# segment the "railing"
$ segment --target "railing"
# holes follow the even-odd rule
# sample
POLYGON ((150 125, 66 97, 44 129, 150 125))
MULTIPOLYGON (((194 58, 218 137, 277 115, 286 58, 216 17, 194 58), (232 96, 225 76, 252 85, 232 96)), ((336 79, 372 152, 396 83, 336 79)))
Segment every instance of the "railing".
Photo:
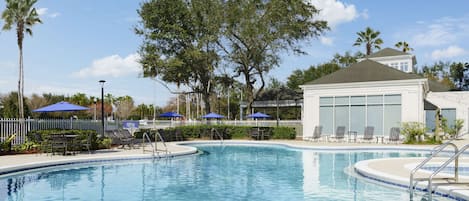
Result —
MULTIPOLYGON (((201 120, 203 121, 195 120, 159 120, 151 121, 153 120, 144 121, 146 120, 141 120, 139 128, 162 128, 182 126, 191 125, 204 125, 208 124, 215 125, 224 125, 247 126, 253 126, 272 127, 277 125, 277 120, 241 120, 243 121, 237 120, 201 120)), ((289 126, 291 127, 302 126, 302 120, 278 120, 279 126, 289 126)))
POLYGON ((450 164, 450 163, 454 161, 455 163, 455 179, 454 177, 455 183, 451 183, 454 184, 468 184, 466 183, 458 183, 458 177, 457 173, 458 165, 458 160, 459 156, 463 153, 469 148, 469 144, 468 144, 464 146, 456 153, 444 163, 429 176, 428 181, 427 192, 428 190, 428 200, 430 201, 432 200, 433 190, 433 181, 434 177, 450 164))
POLYGON ((158 139, 161 141, 164 147, 165 148, 161 151, 164 151, 165 155, 165 157, 168 157, 169 156, 169 152, 164 139, 158 131, 156 131, 155 136, 155 150, 158 156, 159 159, 160 157, 158 151, 157 145, 158 139))
MULTIPOLYGON (((419 180, 416 182, 414 184, 414 174, 419 170, 432 159, 438 155, 440 153, 448 146, 452 146, 454 149, 455 154, 458 153, 458 149, 456 145, 450 141, 447 142, 432 149, 431 153, 432 154, 428 157, 413 169, 410 174, 410 179, 409 190, 411 201, 413 196, 418 181, 427 180, 422 178, 415 179, 415 180, 419 180)), ((455 179, 457 182, 458 178, 458 169, 457 167, 458 163, 458 159, 456 159, 455 164, 455 179)), ((449 178, 444 178, 447 179, 449 178)))
POLYGON ((217 129, 213 128, 211 130, 211 138, 213 139, 214 132, 219 138, 221 143, 222 146, 224 142, 223 139, 224 141, 223 136, 223 135, 219 133, 217 129))
POLYGON ((92 130, 96 130, 99 134, 102 130, 101 123, 100 121, 88 120, 64 119, 25 119, 23 120, 10 118, 0 119, 0 141, 2 141, 12 134, 16 134, 15 139, 11 142, 14 144, 21 144, 25 142, 27 138, 27 133, 31 131, 37 130, 54 129, 75 129, 92 130))
POLYGON ((156 150, 154 145, 152 144, 151 140, 146 132, 144 132, 142 136, 142 149, 144 154, 146 150, 145 149, 145 145, 146 145, 145 143, 147 140, 150 145, 152 149, 151 152, 152 150, 152 156, 156 156, 155 155, 156 150))

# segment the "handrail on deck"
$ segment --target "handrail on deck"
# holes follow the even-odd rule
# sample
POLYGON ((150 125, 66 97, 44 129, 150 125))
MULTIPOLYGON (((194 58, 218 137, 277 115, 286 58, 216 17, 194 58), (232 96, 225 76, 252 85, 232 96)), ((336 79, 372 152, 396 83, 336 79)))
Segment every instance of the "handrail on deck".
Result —
POLYGON ((158 130, 157 130, 155 134, 155 150, 158 155, 159 158, 159 156, 157 146, 157 140, 158 142, 157 138, 158 140, 159 138, 162 143, 164 147, 165 148, 161 151, 164 151, 166 157, 170 156, 168 155, 169 152, 164 139, 158 130))
POLYGON ((433 183, 432 185, 433 177, 435 176, 439 173, 445 168, 452 162, 454 161, 455 163, 455 181, 457 184, 458 180, 458 174, 457 176, 458 170, 458 162, 459 156, 463 153, 469 148, 469 144, 468 144, 464 146, 456 153, 444 163, 436 170, 431 174, 428 180, 428 185, 427 189, 429 198, 430 201, 432 200, 433 188, 433 183))
MULTIPOLYGON (((409 188, 410 196, 412 199, 415 188, 417 184, 417 182, 414 183, 414 174, 419 170, 431 160, 444 150, 447 146, 452 146, 456 155, 458 152, 458 148, 451 140, 443 144, 437 146, 432 149, 431 153, 432 154, 428 157, 413 169, 410 174, 410 179, 409 188)), ((457 166, 458 162, 458 159, 456 159, 455 163, 455 179, 457 182, 458 178, 458 170, 457 166)))
POLYGON ((150 138, 149 137, 149 136, 145 131, 142 136, 142 140, 143 146, 142 145, 143 153, 145 153, 145 143, 147 140, 150 145, 151 145, 152 149, 152 156, 155 156, 155 152, 156 152, 155 146, 153 146, 153 145, 150 138))

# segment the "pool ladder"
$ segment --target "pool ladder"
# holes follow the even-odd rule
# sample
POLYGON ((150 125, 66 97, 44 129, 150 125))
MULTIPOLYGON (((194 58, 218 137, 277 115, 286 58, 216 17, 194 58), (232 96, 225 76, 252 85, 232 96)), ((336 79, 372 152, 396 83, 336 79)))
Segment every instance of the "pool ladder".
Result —
POLYGON ((426 181, 428 182, 426 190, 427 192, 427 200, 431 201, 433 199, 434 187, 436 185, 465 185, 469 183, 459 183, 459 156, 463 153, 469 148, 469 144, 464 146, 460 150, 451 140, 447 142, 432 149, 430 157, 428 157, 413 169, 410 174, 410 181, 409 186, 410 200, 412 200, 417 185, 419 181, 426 181), (419 170, 431 160, 437 156, 440 153, 445 150, 448 146, 454 147, 454 154, 434 171, 429 177, 423 178, 415 178, 414 174, 419 170), (436 174, 437 175, 451 163, 454 162, 454 173, 453 177, 441 177, 435 178, 436 174), (448 183, 442 183, 434 184, 433 181, 436 180, 442 180, 448 183))
POLYGON ((213 128, 211 130, 211 138, 212 140, 215 133, 218 137, 219 137, 221 145, 222 145, 224 144, 223 135, 220 134, 217 129, 213 128))
POLYGON ((161 158, 158 151, 164 151, 163 152, 165 157, 168 157, 170 152, 169 152, 163 137, 161 135, 157 130, 155 133, 155 139, 154 146, 149 136, 150 135, 145 132, 143 133, 142 140, 143 146, 143 150, 144 154, 146 152, 145 147, 145 143, 147 140, 151 147, 152 155, 154 157, 161 158), (160 142, 161 141, 164 147, 164 149, 160 150, 158 150, 157 143, 159 138, 160 142))

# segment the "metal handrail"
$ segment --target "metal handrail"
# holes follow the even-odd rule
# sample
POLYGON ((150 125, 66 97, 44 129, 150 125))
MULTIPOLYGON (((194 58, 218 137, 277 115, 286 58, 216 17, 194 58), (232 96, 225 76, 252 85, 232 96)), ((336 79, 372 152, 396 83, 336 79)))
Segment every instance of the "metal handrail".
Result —
MULTIPOLYGON (((414 183, 414 174, 419 170, 432 159, 445 149, 446 147, 450 145, 454 148, 455 152, 455 155, 458 151, 458 148, 451 140, 447 142, 438 146, 434 147, 431 152, 431 155, 428 157, 413 169, 410 174, 410 178, 409 189, 411 199, 413 197, 413 193, 416 186, 417 182, 414 183)), ((455 172, 456 178, 458 174, 458 170, 455 166, 455 172)))
MULTIPOLYGON (((155 136, 155 150, 158 151, 157 146, 157 140, 158 142, 157 138, 159 138, 162 143, 164 147, 165 156, 167 157, 170 155, 168 154, 169 152, 164 139, 159 132, 160 131, 156 131, 155 136)), ((158 155, 158 152, 157 153, 158 155)), ((158 156, 159 158, 159 155, 158 156)))
POLYGON ((216 133, 218 136, 220 140, 222 145, 224 144, 224 140, 222 135, 219 133, 217 129, 213 128, 212 127, 211 132, 213 137, 213 133, 216 133))
POLYGON ((147 140, 151 146, 152 148, 152 156, 156 156, 155 155, 156 150, 151 141, 151 140, 146 132, 144 132, 142 136, 142 141, 143 147, 142 145, 143 153, 145 153, 145 140, 147 140))
POLYGON ((458 163, 459 157, 465 150, 469 148, 469 144, 468 144, 464 146, 456 153, 444 163, 436 170, 431 174, 428 180, 428 185, 427 189, 429 198, 430 201, 432 200, 433 188, 433 183, 432 185, 433 177, 435 176, 443 170, 449 164, 454 161, 455 165, 455 181, 457 184, 458 180, 458 163))

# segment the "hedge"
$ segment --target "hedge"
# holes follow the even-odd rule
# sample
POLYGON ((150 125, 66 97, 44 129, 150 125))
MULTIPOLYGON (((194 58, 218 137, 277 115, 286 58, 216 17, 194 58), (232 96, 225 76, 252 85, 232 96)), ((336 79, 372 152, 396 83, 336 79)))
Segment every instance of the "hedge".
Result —
MULTIPOLYGON (((223 139, 250 139, 249 131, 256 127, 246 126, 218 125, 197 125, 195 126, 183 126, 172 128, 168 128, 164 129, 165 136, 162 137, 167 141, 173 141, 176 130, 180 130, 184 140, 191 139, 201 139, 206 138, 210 136, 210 129, 215 128, 220 132, 226 129, 227 134, 223 139)), ((272 139, 295 139, 296 135, 295 129, 290 127, 266 127, 265 129, 270 135, 272 139)), ((148 129, 141 129, 134 133, 134 137, 142 139, 143 133, 148 133, 151 140, 154 140, 154 136, 155 131, 148 129)))

